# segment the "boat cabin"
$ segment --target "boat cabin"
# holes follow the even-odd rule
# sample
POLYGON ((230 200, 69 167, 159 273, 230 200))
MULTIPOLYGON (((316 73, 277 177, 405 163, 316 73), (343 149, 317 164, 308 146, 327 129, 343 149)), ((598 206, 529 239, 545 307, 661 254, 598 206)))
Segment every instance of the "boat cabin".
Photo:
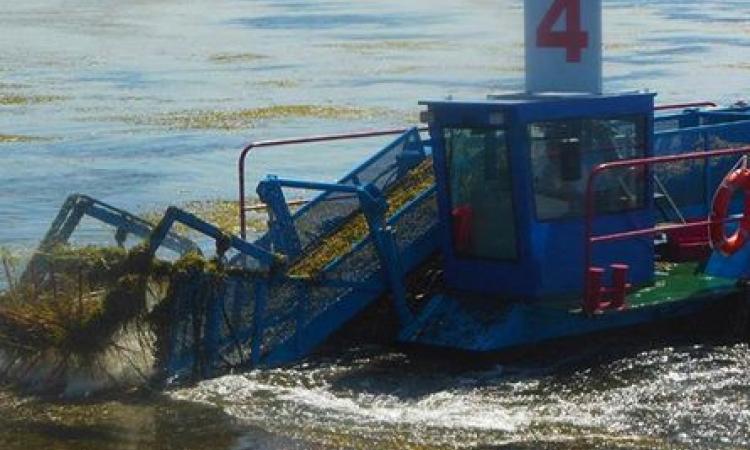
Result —
MULTIPOLYGON (((529 300, 554 296, 579 296, 584 289, 585 257, 586 188, 592 168, 603 163, 653 156, 654 98, 652 94, 592 95, 522 95, 492 97, 482 102, 429 101, 424 115, 432 138, 438 194, 440 222, 444 224, 441 240, 446 280, 448 287, 463 292, 529 300)), ((598 176, 593 185, 594 227, 598 233, 615 233, 654 226, 653 184, 648 182, 647 169, 631 167, 609 171, 598 176)), ((605 280, 613 265, 629 267, 628 282, 637 285, 651 284, 654 274, 654 241, 650 236, 603 244, 595 248, 591 261, 606 269, 605 280)))

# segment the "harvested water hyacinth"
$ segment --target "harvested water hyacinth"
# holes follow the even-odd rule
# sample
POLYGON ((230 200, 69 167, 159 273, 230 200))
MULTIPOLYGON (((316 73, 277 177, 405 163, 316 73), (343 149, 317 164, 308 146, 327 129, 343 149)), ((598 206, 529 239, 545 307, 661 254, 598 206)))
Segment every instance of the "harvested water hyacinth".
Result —
MULTIPOLYGON (((42 253, 35 254, 23 275, 15 276, 13 262, 7 257, 2 258, 8 289, 0 294, 0 383, 9 382, 23 388, 48 392, 68 392, 72 383, 82 384, 82 379, 95 384, 95 389, 112 388, 161 380, 163 364, 169 356, 173 328, 180 318, 173 316, 175 305, 187 300, 191 310, 182 312, 195 324, 205 323, 207 303, 216 296, 211 287, 220 287, 228 273, 245 272, 241 269, 228 269, 217 259, 207 259, 197 253, 189 253, 174 262, 166 262, 152 257, 144 246, 131 249, 90 247, 76 248, 58 245, 42 253)), ((202 336, 202 326, 181 331, 181 338, 197 342, 202 336)), ((201 348, 195 347, 196 354, 201 354, 201 348)))
MULTIPOLYGON (((319 242, 317 246, 309 251, 306 256, 291 268, 290 273, 299 276, 314 276, 337 258, 351 250, 354 245, 367 237, 369 230, 366 219, 362 213, 356 213, 319 242)), ((386 214, 389 217, 418 196, 434 184, 433 165, 430 158, 413 169, 401 180, 385 193, 388 203, 388 210, 386 214)))
POLYGON ((154 281, 164 275, 167 268, 154 261, 140 248, 129 251, 117 248, 98 248, 90 247, 75 249, 65 246, 57 246, 45 252, 36 254, 25 273, 16 279, 9 258, 3 258, 5 275, 9 289, 0 295, 0 351, 3 355, 3 371, 8 378, 24 383, 31 381, 44 385, 45 389, 59 386, 74 373, 82 371, 106 371, 101 360, 115 351, 128 352, 126 341, 138 340, 132 351, 140 351, 147 346, 146 315, 149 309, 147 300, 154 281), (38 379, 42 372, 44 380, 38 379))
MULTIPOLYGON (((252 324, 250 316, 240 322, 231 319, 226 308, 223 292, 233 283, 267 277, 268 274, 225 265, 222 259, 208 259, 195 252, 185 254, 173 263, 157 259, 145 245, 131 249, 90 247, 74 248, 67 245, 56 245, 34 254, 22 276, 15 273, 16 262, 5 255, 2 266, 7 290, 0 294, 0 376, 22 385, 32 384, 49 389, 59 389, 79 373, 96 373, 115 380, 120 377, 112 371, 111 360, 125 361, 141 380, 151 381, 165 375, 176 348, 191 361, 185 369, 198 376, 216 366, 210 361, 216 354, 204 342, 217 322, 237 348, 238 360, 225 360, 217 367, 230 369, 243 362, 247 349, 238 328, 252 324), (218 319, 211 315, 215 305, 225 305, 218 319)), ((361 211, 356 210, 308 250, 306 257, 286 270, 287 275, 314 276, 336 259, 350 252, 354 245, 368 237, 369 228, 361 211)), ((410 171, 386 190, 388 218, 433 185, 432 162, 428 159, 410 171)), ((224 202, 219 210, 229 216, 236 216, 236 202, 224 202)), ((221 227, 230 228, 229 221, 214 220, 221 227)))

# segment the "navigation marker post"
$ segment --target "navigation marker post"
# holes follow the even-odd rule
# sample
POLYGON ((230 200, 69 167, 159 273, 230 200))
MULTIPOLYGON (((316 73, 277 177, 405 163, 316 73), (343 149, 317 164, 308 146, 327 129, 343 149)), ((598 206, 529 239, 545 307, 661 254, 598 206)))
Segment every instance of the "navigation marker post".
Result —
POLYGON ((602 88, 602 0, 525 0, 526 91, 531 94, 544 93, 578 93, 601 94, 602 88))

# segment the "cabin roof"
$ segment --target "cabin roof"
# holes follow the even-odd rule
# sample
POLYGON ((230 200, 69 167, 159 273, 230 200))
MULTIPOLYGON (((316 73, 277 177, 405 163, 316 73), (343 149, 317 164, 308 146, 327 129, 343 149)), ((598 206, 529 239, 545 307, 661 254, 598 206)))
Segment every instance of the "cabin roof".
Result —
POLYGON ((491 105, 511 106, 534 103, 534 104, 545 103, 568 103, 574 100, 619 100, 649 97, 655 97, 655 93, 635 92, 604 94, 557 93, 552 92, 541 94, 518 93, 500 94, 489 94, 486 99, 481 100, 441 99, 420 101, 419 105, 449 105, 454 104, 484 106, 491 105))

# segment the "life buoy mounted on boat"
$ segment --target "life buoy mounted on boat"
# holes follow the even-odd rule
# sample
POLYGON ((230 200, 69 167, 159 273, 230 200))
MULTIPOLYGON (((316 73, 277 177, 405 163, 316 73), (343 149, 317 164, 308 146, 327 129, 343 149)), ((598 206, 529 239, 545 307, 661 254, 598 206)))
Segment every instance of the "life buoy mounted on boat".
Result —
POLYGON ((738 252, 747 242, 750 235, 750 169, 742 167, 733 170, 726 176, 717 190, 713 202, 709 228, 712 248, 726 256, 730 256, 738 252), (733 195, 740 188, 744 193, 744 205, 743 216, 735 233, 728 237, 725 232, 725 224, 729 214, 729 210, 733 195))

